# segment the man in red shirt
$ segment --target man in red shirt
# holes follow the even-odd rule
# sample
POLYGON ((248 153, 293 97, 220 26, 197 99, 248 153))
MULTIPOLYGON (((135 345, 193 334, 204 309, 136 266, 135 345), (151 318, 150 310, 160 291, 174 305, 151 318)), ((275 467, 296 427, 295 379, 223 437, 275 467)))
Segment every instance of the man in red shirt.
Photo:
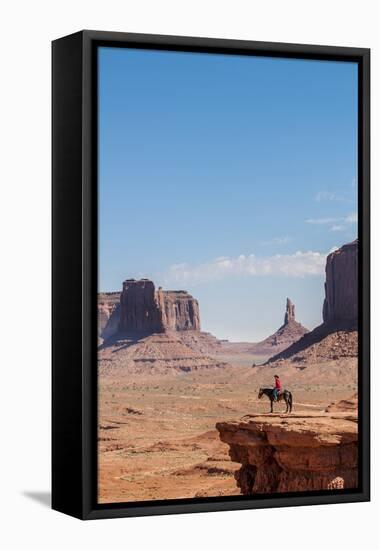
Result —
POLYGON ((277 401, 280 393, 282 390, 282 385, 280 379, 278 375, 274 375, 275 384, 274 391, 274 400, 277 401))

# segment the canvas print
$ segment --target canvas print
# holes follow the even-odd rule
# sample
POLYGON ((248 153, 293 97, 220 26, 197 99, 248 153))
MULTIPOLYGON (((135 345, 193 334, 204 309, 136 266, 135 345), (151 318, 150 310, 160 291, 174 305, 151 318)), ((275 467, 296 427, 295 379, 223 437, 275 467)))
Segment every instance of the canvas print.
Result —
POLYGON ((98 49, 98 479, 97 496, 99 504, 233 497, 352 490, 358 487, 358 229, 357 180, 358 68, 357 63, 104 47, 98 49))

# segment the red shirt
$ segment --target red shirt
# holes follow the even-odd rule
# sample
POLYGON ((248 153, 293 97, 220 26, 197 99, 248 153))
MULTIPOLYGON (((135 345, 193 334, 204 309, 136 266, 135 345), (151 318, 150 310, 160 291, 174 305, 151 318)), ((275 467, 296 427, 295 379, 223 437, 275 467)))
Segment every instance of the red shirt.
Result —
POLYGON ((275 380, 275 388, 279 390, 283 389, 282 388, 282 386, 280 381, 277 377, 275 380))

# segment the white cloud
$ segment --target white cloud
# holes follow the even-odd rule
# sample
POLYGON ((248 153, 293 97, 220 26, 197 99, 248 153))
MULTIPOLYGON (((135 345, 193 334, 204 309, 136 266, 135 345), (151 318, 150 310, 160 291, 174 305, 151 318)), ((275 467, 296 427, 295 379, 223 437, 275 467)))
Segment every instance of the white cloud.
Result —
POLYGON ((325 224, 329 224, 337 222, 341 220, 341 218, 311 218, 306 220, 306 223, 311 224, 321 225, 325 224))
POLYGON ((337 224, 333 225, 330 229, 330 231, 342 231, 346 228, 345 227, 344 225, 340 225, 337 224))
POLYGON ((263 276, 268 275, 294 277, 299 277, 312 276, 324 274, 326 258, 326 254, 311 251, 305 252, 299 251, 293 254, 258 257, 254 255, 241 255, 237 257, 220 257, 198 265, 193 265, 186 263, 172 265, 164 275, 165 284, 192 284, 214 281, 236 276, 263 276))
POLYGON ((342 224, 353 224, 358 222, 358 216, 356 212, 354 212, 345 217, 340 217, 318 218, 310 218, 305 220, 307 224, 320 225, 333 225, 334 228, 338 227, 341 229, 335 229, 331 228, 331 230, 342 230, 342 224))
MULTIPOLYGON (((317 202, 328 201, 332 201, 352 204, 356 201, 349 197, 343 196, 337 193, 329 191, 320 191, 315 195, 314 200, 317 202)), ((351 193, 351 191, 349 191, 349 196, 351 193)))

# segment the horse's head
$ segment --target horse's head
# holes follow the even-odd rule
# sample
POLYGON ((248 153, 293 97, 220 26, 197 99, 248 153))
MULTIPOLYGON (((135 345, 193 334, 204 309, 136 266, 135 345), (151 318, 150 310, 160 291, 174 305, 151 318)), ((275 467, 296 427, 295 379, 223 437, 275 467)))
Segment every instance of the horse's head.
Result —
POLYGON ((260 398, 262 397, 264 392, 263 393, 263 388, 260 388, 259 391, 258 395, 258 399, 262 399, 260 398))

